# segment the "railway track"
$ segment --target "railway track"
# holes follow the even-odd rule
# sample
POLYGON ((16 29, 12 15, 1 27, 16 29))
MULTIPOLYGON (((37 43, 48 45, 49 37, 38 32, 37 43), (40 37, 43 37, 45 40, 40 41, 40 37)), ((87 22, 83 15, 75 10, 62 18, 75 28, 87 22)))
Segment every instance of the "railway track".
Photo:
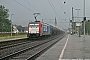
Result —
POLYGON ((29 41, 23 41, 25 42, 21 42, 8 45, 0 47, 0 51, 1 50, 9 48, 20 45, 25 44, 31 42, 29 41))
POLYGON ((33 60, 43 52, 62 38, 62 37, 58 36, 57 37, 54 37, 52 36, 51 38, 48 39, 46 40, 46 39, 45 40, 30 41, 25 43, 21 43, 20 44, 19 43, 12 46, 8 48, 0 50, 0 60, 4 59, 4 60, 20 60, 21 59, 22 60, 22 59, 26 59, 27 60, 33 59, 33 60), (53 37, 53 38, 52 37, 53 37))
POLYGON ((21 43, 26 41, 28 39, 26 38, 22 39, 18 39, 14 40, 7 41, 9 40, 0 42, 0 48, 5 46, 12 45, 17 43, 21 43))

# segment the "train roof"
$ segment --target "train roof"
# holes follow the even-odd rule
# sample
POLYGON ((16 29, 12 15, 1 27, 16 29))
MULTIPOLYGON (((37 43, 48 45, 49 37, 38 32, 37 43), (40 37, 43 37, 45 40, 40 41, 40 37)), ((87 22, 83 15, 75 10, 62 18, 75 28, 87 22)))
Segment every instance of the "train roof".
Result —
POLYGON ((41 22, 39 21, 34 21, 37 22, 41 22))
POLYGON ((36 24, 37 23, 38 24, 40 22, 30 22, 30 24, 36 24))
POLYGON ((37 21, 33 22, 30 22, 30 24, 38 24, 40 21, 35 22, 37 21))

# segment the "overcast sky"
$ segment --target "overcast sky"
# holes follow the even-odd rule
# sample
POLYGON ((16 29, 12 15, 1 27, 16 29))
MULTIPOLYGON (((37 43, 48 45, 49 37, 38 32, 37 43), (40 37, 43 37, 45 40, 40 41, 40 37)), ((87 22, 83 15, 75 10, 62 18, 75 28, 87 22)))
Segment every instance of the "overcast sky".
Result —
MULTIPOLYGON (((4 5, 8 10, 9 8, 9 13, 10 15, 9 20, 11 17, 11 14, 15 14, 12 16, 13 17, 12 21, 14 25, 15 24, 25 26, 27 26, 27 23, 30 21, 35 21, 33 13, 39 13, 42 15, 38 15, 37 19, 41 21, 42 21, 43 18, 43 21, 48 23, 54 25, 54 21, 53 18, 54 20, 56 16, 57 22, 57 26, 62 29, 63 28, 68 28, 69 26, 69 19, 73 18, 72 17, 72 15, 71 10, 73 6, 74 10, 74 16, 84 17, 83 16, 83 8, 84 0, 0 0, 0 5, 4 5), (79 12, 78 14, 77 11, 74 9, 81 9, 79 12), (67 3, 64 3, 65 2, 67 3)), ((89 3, 90 5, 90 0, 85 0, 86 4, 85 5, 86 9, 85 10, 85 14, 88 18, 90 15, 90 10, 89 3)), ((78 19, 81 21, 82 21, 82 19, 78 19)))

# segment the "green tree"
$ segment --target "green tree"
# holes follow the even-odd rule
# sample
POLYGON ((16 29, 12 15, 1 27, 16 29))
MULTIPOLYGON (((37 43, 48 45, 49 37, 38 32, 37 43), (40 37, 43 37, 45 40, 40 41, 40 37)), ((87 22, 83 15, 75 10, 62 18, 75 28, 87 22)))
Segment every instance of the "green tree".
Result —
POLYGON ((2 5, 0 5, 0 32, 10 32, 10 27, 11 29, 10 24, 11 26, 11 22, 8 18, 9 16, 8 11, 9 13, 9 9, 7 9, 2 5))

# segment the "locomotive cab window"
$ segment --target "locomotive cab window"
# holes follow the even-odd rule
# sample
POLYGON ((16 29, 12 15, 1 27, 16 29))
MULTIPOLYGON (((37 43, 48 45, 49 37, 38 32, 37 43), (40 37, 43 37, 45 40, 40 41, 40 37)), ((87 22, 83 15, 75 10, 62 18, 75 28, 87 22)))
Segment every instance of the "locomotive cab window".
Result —
POLYGON ((38 24, 30 24, 30 27, 32 28, 36 28, 40 25, 38 24))

